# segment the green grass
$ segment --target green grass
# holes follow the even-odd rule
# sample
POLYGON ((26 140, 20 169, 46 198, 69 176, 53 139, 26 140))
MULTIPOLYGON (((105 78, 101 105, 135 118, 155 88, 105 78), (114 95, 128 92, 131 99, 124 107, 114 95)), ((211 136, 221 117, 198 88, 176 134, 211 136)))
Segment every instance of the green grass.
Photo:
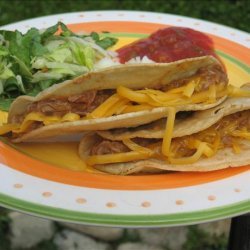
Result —
POLYGON ((183 250, 226 250, 227 248, 227 240, 226 236, 222 234, 223 235, 216 236, 218 235, 211 235, 201 230, 196 226, 190 226, 189 229, 186 242, 183 246, 183 250))
POLYGON ((59 250, 55 244, 54 245, 53 240, 45 240, 41 242, 35 246, 30 248, 21 248, 15 250, 59 250))
POLYGON ((248 0, 188 0, 126 0, 32 0, 14 0, 10 1, 6 0, 0 0, 0 25, 1 25, 29 18, 59 13, 79 11, 98 10, 139 10, 169 13, 193 17, 211 21, 226 25, 250 32, 250 5, 248 0))
POLYGON ((9 232, 9 223, 10 221, 8 217, 8 210, 0 207, 0 250, 9 250, 10 248, 10 242, 8 237, 7 236, 9 232))

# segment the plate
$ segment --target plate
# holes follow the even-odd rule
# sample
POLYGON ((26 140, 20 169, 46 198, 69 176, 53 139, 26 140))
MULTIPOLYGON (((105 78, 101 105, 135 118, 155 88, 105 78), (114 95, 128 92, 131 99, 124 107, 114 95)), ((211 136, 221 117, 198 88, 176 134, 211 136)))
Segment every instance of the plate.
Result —
MULTIPOLYGON (((77 143, 61 143, 45 145, 40 144, 34 145, 27 144, 19 145, 13 145, 4 140, 0 144, 0 203, 4 206, 32 214, 57 220, 69 221, 77 223, 112 226, 135 227, 153 227, 192 224, 229 217, 245 213, 250 211, 250 203, 249 199, 250 189, 249 181, 250 177, 250 166, 222 170, 205 173, 175 173, 156 175, 134 176, 115 176, 103 174, 84 168, 76 152, 77 143)), ((250 36, 244 32, 217 24, 196 19, 167 14, 131 11, 92 11, 48 16, 24 21, 2 27, 4 29, 17 29, 24 32, 31 27, 45 28, 59 21, 69 24, 70 28, 75 32, 88 31, 109 31, 110 35, 120 38, 116 48, 146 36, 160 28, 173 25, 189 27, 206 33, 213 39, 215 48, 217 52, 227 67, 230 83, 240 85, 249 80, 249 52, 250 36)))

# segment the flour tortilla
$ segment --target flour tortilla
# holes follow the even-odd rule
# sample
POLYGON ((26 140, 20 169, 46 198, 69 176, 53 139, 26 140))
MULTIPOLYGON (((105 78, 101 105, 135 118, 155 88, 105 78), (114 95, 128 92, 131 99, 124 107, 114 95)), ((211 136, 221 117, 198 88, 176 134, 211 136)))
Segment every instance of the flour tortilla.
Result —
MULTIPOLYGON (((235 154, 231 148, 226 148, 218 151, 216 155, 210 158, 204 158, 193 164, 177 165, 171 164, 158 159, 153 159, 141 160, 133 162, 118 163, 101 165, 94 165, 95 168, 104 172, 113 174, 124 175, 138 173, 145 173, 149 172, 152 173, 162 171, 211 171, 225 168, 242 166, 250 164, 250 142, 247 140, 242 140, 241 151, 239 154, 235 154)), ((180 137, 193 134, 204 130, 215 124, 224 117, 231 114, 250 109, 250 98, 228 98, 225 102, 218 106, 208 110, 196 112, 194 116, 188 118, 184 121, 179 123, 174 129, 174 137, 180 137)), ((125 138, 135 138, 130 136, 136 133, 124 133, 125 135, 123 138, 122 134, 115 136, 111 133, 103 132, 98 132, 98 134, 88 134, 82 137, 79 147, 79 155, 84 160, 89 154, 90 148, 100 140, 100 135, 105 135, 104 138, 110 138, 118 140, 121 140, 125 138)), ((145 131, 137 131, 137 137, 141 136, 145 138, 162 138, 162 133, 165 132, 152 131, 153 135, 148 135, 152 132, 144 130, 145 131)))
MULTIPOLYGON (((53 86, 43 91, 35 97, 25 96, 18 97, 11 106, 8 119, 8 123, 14 123, 14 117, 19 116, 24 114, 29 104, 39 101, 51 98, 66 97, 71 95, 80 94, 90 90, 115 89, 119 86, 125 86, 134 89, 148 88, 156 86, 163 86, 168 84, 174 80, 177 80, 192 76, 201 68, 210 66, 216 64, 221 65, 214 57, 208 56, 182 60, 171 63, 137 64, 120 65, 89 73, 74 79, 53 86)), ((129 127, 136 127, 140 125, 149 123, 163 117, 167 117, 169 109, 168 107, 158 107, 148 111, 142 111, 118 115, 110 117, 90 120, 82 120, 71 122, 66 122, 48 125, 39 128, 22 135, 14 140, 14 142, 35 141, 39 141, 45 138, 55 137, 59 135, 72 134, 90 130, 106 130, 114 128, 129 127)), ((226 96, 219 99, 216 103, 208 104, 194 104, 179 106, 176 111, 204 110, 211 108, 219 104, 225 100, 226 96)))

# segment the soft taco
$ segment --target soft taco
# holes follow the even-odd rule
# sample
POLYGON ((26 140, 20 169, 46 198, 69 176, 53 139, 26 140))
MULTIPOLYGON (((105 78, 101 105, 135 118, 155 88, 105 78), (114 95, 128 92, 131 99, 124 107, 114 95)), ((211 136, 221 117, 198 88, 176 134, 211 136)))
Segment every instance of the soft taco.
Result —
POLYGON ((208 171, 226 168, 246 165, 250 163, 250 98, 229 98, 218 106, 208 110, 195 112, 190 116, 177 121, 169 138, 164 138, 165 134, 165 125, 166 121, 160 120, 137 128, 123 129, 115 129, 107 131, 99 131, 85 135, 82 139, 79 146, 79 154, 84 161, 89 165, 99 170, 113 174, 123 175, 142 172, 158 172, 159 170, 182 171, 208 171))
POLYGON ((170 106, 177 111, 204 110, 213 107, 221 103, 226 97, 228 93, 227 85, 228 79, 223 67, 213 56, 204 56, 202 57, 182 60, 170 63, 128 64, 115 66, 86 74, 75 79, 52 86, 34 97, 24 96, 19 97, 13 102, 9 113, 8 124, 0 128, 0 134, 10 133, 14 142, 31 141, 36 141, 46 138, 64 134, 70 134, 90 130, 104 130, 125 127, 133 127, 152 122, 168 115, 170 106))

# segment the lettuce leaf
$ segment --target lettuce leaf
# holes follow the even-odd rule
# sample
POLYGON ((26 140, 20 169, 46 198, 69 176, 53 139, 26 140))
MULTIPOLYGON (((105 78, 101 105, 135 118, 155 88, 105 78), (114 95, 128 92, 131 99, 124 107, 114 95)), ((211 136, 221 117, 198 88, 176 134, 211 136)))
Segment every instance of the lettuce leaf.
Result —
POLYGON ((18 96, 23 94, 30 95, 36 95, 41 91, 55 84, 87 72, 92 69, 97 61, 104 56, 96 48, 97 45, 103 49, 106 49, 114 45, 118 40, 110 37, 100 38, 99 34, 93 32, 88 35, 79 35, 73 32, 62 22, 58 23, 44 30, 39 30, 35 28, 31 28, 24 34, 18 31, 0 30, 0 109, 7 110, 12 100, 18 96), (70 39, 77 36, 77 40, 70 39))

